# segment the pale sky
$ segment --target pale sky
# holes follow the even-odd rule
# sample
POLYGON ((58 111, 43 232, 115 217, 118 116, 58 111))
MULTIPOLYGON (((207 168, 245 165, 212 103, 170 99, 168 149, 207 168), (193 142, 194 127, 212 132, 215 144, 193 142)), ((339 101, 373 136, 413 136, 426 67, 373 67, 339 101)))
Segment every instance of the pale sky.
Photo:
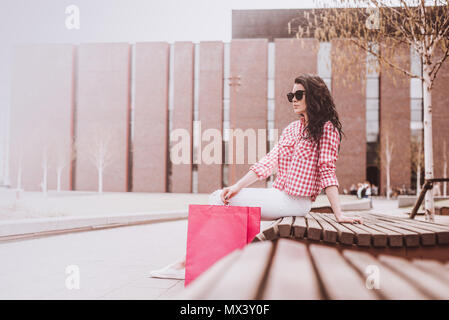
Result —
POLYGON ((192 0, 184 1, 176 0, 33 0, 0 0, 0 35, 3 40, 41 42, 39 41, 61 42, 126 41, 130 42, 139 41, 190 41, 215 40, 230 41, 232 34, 232 9, 280 9, 311 8, 315 6, 315 0, 192 0), (65 8, 70 5, 76 5, 80 11, 80 30, 68 30, 65 26, 65 8))

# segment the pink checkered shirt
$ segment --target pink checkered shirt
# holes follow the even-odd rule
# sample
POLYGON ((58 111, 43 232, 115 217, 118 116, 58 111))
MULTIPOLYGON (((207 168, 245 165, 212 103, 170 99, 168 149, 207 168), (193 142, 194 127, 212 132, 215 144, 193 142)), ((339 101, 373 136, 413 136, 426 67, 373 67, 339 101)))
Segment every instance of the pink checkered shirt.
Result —
POLYGON ((273 187, 286 192, 291 195, 298 196, 310 196, 313 203, 320 193, 322 189, 332 185, 339 186, 335 171, 336 167, 335 164, 338 158, 338 150, 340 142, 339 137, 339 132, 330 121, 325 123, 322 136, 320 140, 320 144, 321 152, 318 160, 318 155, 317 144, 307 139, 303 138, 302 131, 304 127, 304 118, 291 123, 284 129, 278 142, 269 153, 251 166, 250 170, 254 171, 260 180, 266 179, 273 173, 278 172, 273 187))

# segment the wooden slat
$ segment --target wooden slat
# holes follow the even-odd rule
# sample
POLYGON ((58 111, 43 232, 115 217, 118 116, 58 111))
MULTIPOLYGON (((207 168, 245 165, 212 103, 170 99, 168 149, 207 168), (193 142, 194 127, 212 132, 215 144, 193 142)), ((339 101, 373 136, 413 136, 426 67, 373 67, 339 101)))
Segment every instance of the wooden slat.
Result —
POLYGON ((376 293, 372 290, 367 289, 364 281, 357 272, 343 257, 338 251, 337 249, 329 247, 311 244, 309 248, 316 268, 328 299, 377 299, 379 298, 376 293))
POLYGON ((341 224, 333 224, 332 226, 336 229, 337 233, 337 240, 342 244, 348 245, 352 245, 354 242, 354 233, 350 230, 346 228, 341 224))
POLYGON ((305 299, 320 299, 324 298, 320 289, 319 282, 305 244, 299 242, 286 239, 278 239, 272 264, 267 278, 267 282, 261 297, 263 299, 296 299, 300 300, 305 299))
POLYGON ((321 226, 323 230, 323 235, 322 239, 324 242, 331 243, 336 243, 338 234, 337 235, 337 230, 326 220, 322 218, 319 214, 310 213, 310 217, 311 215, 321 226))
POLYGON ((231 299, 235 300, 246 299, 256 299, 261 284, 266 274, 270 259, 273 253, 273 242, 268 241, 255 243, 245 247, 238 260, 233 263, 225 273, 223 273, 221 278, 209 292, 207 298, 210 299, 231 299))
POLYGON ((433 299, 449 299, 449 286, 442 282, 432 274, 424 271, 406 260, 402 258, 384 255, 380 255, 379 260, 395 271, 400 274, 417 287, 424 293, 429 296, 433 299))
POLYGON ((401 299, 429 299, 430 297, 424 294, 411 284, 408 280, 394 272, 394 271, 387 267, 371 255, 367 253, 351 250, 344 250, 342 254, 359 272, 365 276, 366 281, 371 274, 368 268, 370 266, 378 267, 379 283, 379 289, 374 288, 371 290, 376 290, 386 299, 392 299, 396 300, 401 299))
POLYGON ((414 264, 425 271, 425 272, 430 273, 436 276, 447 284, 449 285, 449 273, 448 271, 441 262, 436 260, 418 259, 413 259, 412 262, 414 264))
MULTIPOLYGON (((353 224, 345 224, 344 227, 345 227, 354 233, 355 241, 355 242, 358 246, 362 246, 367 247, 371 246, 371 241, 372 235, 368 231, 353 224)), ((333 224, 339 224, 336 220, 335 216, 326 215, 322 215, 324 219, 326 219, 333 224)))
POLYGON ((403 218, 395 216, 390 216, 379 214, 372 214, 372 215, 377 217, 378 218, 389 218, 393 220, 400 220, 407 221, 411 223, 415 223, 421 225, 429 225, 433 226, 438 227, 445 230, 449 230, 449 225, 436 223, 435 222, 431 222, 420 220, 407 218, 403 218))
POLYGON ((393 247, 402 247, 402 235, 398 233, 393 233, 389 230, 381 229, 383 228, 374 227, 371 225, 363 224, 365 225, 358 226, 358 228, 363 229, 370 233, 372 236, 372 247, 385 247, 389 245, 393 247))
POLYGON ((303 239, 306 235, 307 227, 306 218, 304 217, 295 217, 293 224, 293 234, 295 238, 299 239, 303 239))
POLYGON ((193 281, 187 286, 185 291, 183 291, 178 298, 188 300, 207 299, 208 292, 214 287, 217 282, 219 282, 225 272, 230 268, 232 264, 236 262, 240 256, 243 250, 235 250, 224 257, 211 266, 207 271, 203 273, 193 281))
POLYGON ((435 232, 428 231, 421 228, 414 227, 399 223, 388 222, 386 221, 382 223, 382 224, 391 226, 410 231, 415 232, 419 234, 420 240, 420 244, 424 246, 431 246, 436 244, 436 236, 435 232))
POLYGON ((373 226, 378 226, 383 228, 384 229, 390 230, 394 232, 402 234, 404 240, 405 246, 410 247, 418 247, 420 244, 420 237, 418 233, 400 228, 398 228, 389 224, 383 223, 377 223, 373 226))
POLYGON ((287 238, 291 237, 292 227, 294 217, 283 217, 279 224, 278 223, 279 235, 280 237, 287 238))
POLYGON ((282 217, 278 219, 273 221, 274 222, 261 232, 264 234, 266 240, 273 240, 279 238, 279 228, 278 226, 281 221, 282 221, 282 217))
MULTIPOLYGON (((401 226, 417 228, 421 230, 426 233, 430 232, 435 234, 437 244, 449 244, 449 229, 446 230, 438 226, 434 226, 431 224, 417 224, 412 222, 408 219, 398 220, 392 219, 387 222, 401 226)), ((427 243, 433 243, 433 237, 425 235, 423 239, 427 243)), ((409 229, 415 231, 417 230, 411 229, 409 229)), ((431 245, 433 244, 428 244, 431 245)))
POLYGON ((315 219, 310 216, 308 216, 307 218, 306 216, 307 228, 307 239, 312 240, 319 241, 322 239, 322 235, 323 231, 321 226, 315 219))
MULTIPOLYGON (((373 228, 372 225, 371 225, 367 223, 365 221, 363 225, 357 225, 357 227, 370 233, 372 237, 372 246, 377 247, 386 247, 389 240, 389 237, 392 237, 392 243, 397 246, 402 246, 402 235, 397 233, 389 234, 388 233, 388 232, 392 233, 392 231, 379 228, 373 228), (397 238, 399 235, 399 242, 397 238)), ((331 217, 331 214, 326 216, 331 217)))

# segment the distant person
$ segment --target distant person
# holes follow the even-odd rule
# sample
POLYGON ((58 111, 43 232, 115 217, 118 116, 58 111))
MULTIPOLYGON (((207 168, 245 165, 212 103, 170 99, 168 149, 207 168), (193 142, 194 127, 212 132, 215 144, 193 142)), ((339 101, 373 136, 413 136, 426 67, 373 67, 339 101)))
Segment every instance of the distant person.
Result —
POLYGON ((371 192, 372 190, 372 195, 373 195, 377 196, 378 194, 378 188, 377 186, 373 184, 371 190, 372 188, 371 192))
POLYGON ((357 197, 358 199, 362 199, 362 195, 363 197, 362 193, 364 188, 362 183, 358 183, 357 186, 357 197))
POLYGON ((369 182, 370 181, 365 181, 364 185, 363 186, 362 194, 362 198, 370 198, 371 196, 371 186, 369 182))
POLYGON ((350 194, 353 195, 357 195, 357 188, 355 184, 352 184, 350 188, 350 194))

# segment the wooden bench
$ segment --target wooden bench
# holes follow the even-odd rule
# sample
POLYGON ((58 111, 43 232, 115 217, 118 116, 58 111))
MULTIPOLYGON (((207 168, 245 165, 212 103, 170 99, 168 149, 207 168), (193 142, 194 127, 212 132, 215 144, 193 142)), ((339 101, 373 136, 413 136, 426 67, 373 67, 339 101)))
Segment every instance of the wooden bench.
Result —
MULTIPOLYGON (((236 250, 219 261, 190 284, 180 295, 180 299, 312 299, 449 299, 449 263, 444 264, 435 260, 409 259, 381 254, 376 257, 368 253, 349 249, 338 250, 336 246, 327 246, 317 243, 308 243, 281 238, 276 240, 252 243, 240 250, 236 250)), ((321 220, 310 220, 322 224, 321 220)))
POLYGON ((439 260, 444 262, 449 260, 449 226, 406 218, 359 212, 353 213, 345 211, 345 215, 357 214, 364 219, 364 224, 337 223, 333 213, 322 213, 312 212, 304 217, 286 217, 276 220, 256 236, 253 242, 268 240, 274 240, 278 238, 289 238, 299 240, 304 242, 321 243, 335 246, 339 249, 350 248, 361 251, 366 251, 372 254, 387 254, 411 258, 430 258, 439 260))

